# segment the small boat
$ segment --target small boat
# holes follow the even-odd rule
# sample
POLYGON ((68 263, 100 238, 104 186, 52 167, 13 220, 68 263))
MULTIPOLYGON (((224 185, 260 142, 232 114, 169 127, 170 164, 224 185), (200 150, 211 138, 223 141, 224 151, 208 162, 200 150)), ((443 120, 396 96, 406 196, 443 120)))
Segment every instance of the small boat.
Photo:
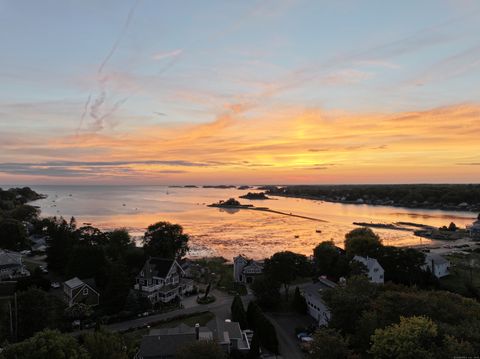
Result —
POLYGON ((123 204, 121 205, 125 207, 126 205, 127 204, 123 204))
POLYGON ((296 238, 297 238, 301 237, 298 235, 293 236, 296 238))
POLYGON ((318 230, 317 228, 316 233, 322 233, 322 232, 319 228, 318 230))

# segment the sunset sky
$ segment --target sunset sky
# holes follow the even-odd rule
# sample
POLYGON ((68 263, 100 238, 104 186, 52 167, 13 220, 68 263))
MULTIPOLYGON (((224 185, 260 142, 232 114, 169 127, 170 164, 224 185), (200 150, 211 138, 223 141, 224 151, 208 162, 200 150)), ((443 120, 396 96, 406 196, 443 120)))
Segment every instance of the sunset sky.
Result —
POLYGON ((371 1, 349 0, 272 0, 258 1, 210 0, 172 1, 142 0, 76 1, 72 0, 38 1, 0 0, 0 184, 159 184, 376 183, 480 182, 480 1, 454 0, 371 1))

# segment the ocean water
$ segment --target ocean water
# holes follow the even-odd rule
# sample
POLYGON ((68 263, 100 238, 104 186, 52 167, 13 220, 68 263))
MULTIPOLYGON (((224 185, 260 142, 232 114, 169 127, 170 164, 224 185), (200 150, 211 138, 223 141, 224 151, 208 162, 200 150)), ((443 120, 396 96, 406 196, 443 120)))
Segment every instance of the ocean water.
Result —
MULTIPOLYGON (((410 209, 394 207, 343 204, 292 198, 276 197, 272 200, 252 201, 241 199, 241 203, 265 206, 275 210, 321 219, 326 222, 321 222, 264 212, 245 210, 229 210, 205 206, 211 203, 245 194, 249 190, 205 188, 173 188, 165 186, 30 186, 38 192, 49 196, 33 203, 41 208, 42 216, 62 216, 66 218, 75 217, 79 225, 89 223, 104 230, 124 227, 137 239, 137 243, 141 246, 141 236, 148 225, 160 221, 168 221, 182 225, 185 232, 191 236, 189 256, 207 256, 220 255, 229 259, 241 253, 254 258, 263 258, 281 250, 289 250, 309 255, 319 242, 332 239, 335 243, 342 245, 346 233, 356 227, 352 222, 390 223, 400 221, 406 221, 436 226, 447 225, 452 221, 463 227, 471 223, 475 217, 474 213, 410 209)), ((410 232, 381 229, 374 229, 381 237, 385 244, 401 246, 427 244, 429 240, 416 237, 410 232)))

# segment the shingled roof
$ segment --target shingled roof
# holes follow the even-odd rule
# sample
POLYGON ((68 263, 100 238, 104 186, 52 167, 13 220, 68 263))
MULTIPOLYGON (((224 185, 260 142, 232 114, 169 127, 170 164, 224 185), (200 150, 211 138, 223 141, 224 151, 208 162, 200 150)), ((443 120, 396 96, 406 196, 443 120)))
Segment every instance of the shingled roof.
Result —
POLYGON ((152 269, 152 275, 158 277, 162 278, 166 277, 168 273, 174 262, 174 260, 172 259, 153 257, 148 260, 148 266, 149 264, 151 271, 152 269))

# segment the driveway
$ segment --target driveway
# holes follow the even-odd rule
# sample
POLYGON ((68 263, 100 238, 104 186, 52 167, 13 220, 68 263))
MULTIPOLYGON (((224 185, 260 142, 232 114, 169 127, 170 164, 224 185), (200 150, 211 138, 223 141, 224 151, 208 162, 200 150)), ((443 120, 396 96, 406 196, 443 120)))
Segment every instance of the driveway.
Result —
POLYGON ((300 359, 304 358, 304 355, 300 349, 298 340, 295 335, 295 327, 303 327, 311 325, 313 321, 309 316, 292 313, 266 313, 266 316, 270 319, 276 330, 279 342, 279 351, 283 358, 300 359))

